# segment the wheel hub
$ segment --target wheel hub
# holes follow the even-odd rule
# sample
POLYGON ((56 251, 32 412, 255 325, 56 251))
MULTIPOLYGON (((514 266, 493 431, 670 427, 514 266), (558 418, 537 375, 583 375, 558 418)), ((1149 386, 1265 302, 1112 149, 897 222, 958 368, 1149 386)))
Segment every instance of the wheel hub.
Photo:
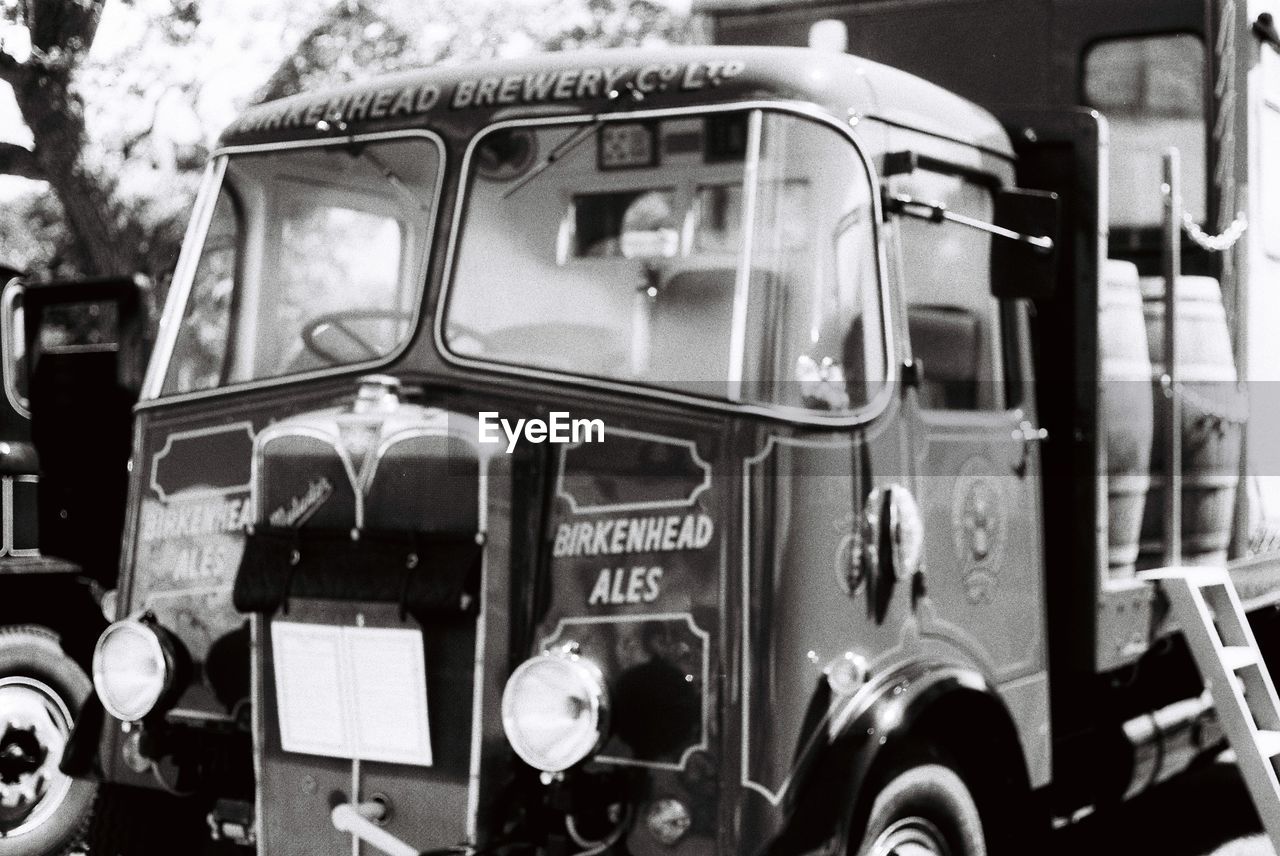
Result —
POLYGON ((19 835, 36 827, 55 811, 66 797, 72 781, 57 768, 71 732, 72 718, 66 705, 54 690, 38 679, 22 676, 0 677, 0 834, 7 837, 19 835))
POLYGON ((950 856, 951 850, 947 845, 944 837, 934 824, 922 817, 908 817, 894 822, 879 835, 871 847, 868 856, 950 856))
POLYGON ((40 743, 34 727, 22 728, 9 722, 7 730, 0 737, 0 784, 15 784, 25 775, 29 775, 39 769, 47 757, 47 752, 40 743))

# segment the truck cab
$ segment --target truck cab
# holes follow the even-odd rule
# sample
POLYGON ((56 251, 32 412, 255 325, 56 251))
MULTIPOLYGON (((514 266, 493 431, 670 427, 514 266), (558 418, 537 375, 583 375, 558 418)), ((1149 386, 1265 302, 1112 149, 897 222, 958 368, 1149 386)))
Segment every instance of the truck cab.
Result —
MULTIPOLYGON (((182 793, 223 843, 274 854, 466 852, 511 847, 549 853, 800 852, 832 845, 852 853, 1000 853, 1033 832, 1037 794, 1060 793, 1063 806, 1139 789, 1213 746, 1207 727, 1168 759, 1128 724, 1176 702, 1186 726, 1206 718, 1193 666, 1152 641, 1150 585, 1125 589, 1136 605, 1117 629, 1095 614, 1094 462, 1096 406, 1074 411, 1076 353, 1097 331, 1097 283, 1076 270, 1098 256, 1098 141, 1073 118, 1035 120, 1039 150, 1018 152, 993 115, 932 83, 871 61, 807 49, 703 47, 577 54, 419 72, 256 106, 226 130, 202 186, 134 419, 127 521, 115 621, 98 640, 93 667, 101 724, 84 718, 63 766, 98 772, 119 819, 147 788, 182 793), (1108 677, 1149 651, 1178 678, 1115 695, 1108 677), (1060 733, 1050 689, 1060 674, 1092 727, 1060 733), (1075 568, 1051 551, 1081 527, 1091 534, 1075 568), (1080 635, 1049 644, 1054 621, 1077 622, 1080 635), (1048 434, 1037 412, 1063 386, 1048 434), (1067 513, 1049 522, 1043 509, 1053 495, 1067 513), (1129 648, 1094 647, 1115 632, 1129 648)), ((99 847, 146 853, 146 843, 121 844, 101 822, 99 847)))

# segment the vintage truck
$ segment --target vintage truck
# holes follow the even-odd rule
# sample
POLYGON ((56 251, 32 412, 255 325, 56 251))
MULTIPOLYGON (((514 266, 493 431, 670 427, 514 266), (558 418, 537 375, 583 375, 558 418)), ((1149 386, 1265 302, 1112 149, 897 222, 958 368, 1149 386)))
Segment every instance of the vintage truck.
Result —
MULTIPOLYGON (((137 407, 117 615, 96 644, 95 700, 79 718, 62 767, 102 779, 92 853, 194 852, 199 837, 272 855, 349 853, 1005 853, 1025 847, 1054 817, 1137 793, 1231 741, 1269 826, 1280 809, 1271 762, 1280 711, 1245 610, 1265 647, 1274 632, 1273 598, 1238 599, 1224 561, 1232 514, 1185 553, 1205 566, 1136 572, 1110 525, 1136 542, 1146 494, 1109 493, 1105 451, 1116 432, 1150 448, 1155 419, 1148 337, 1135 261, 1108 261, 1105 120, 1095 111, 992 113, 919 77, 846 54, 793 48, 702 47, 572 54, 411 73, 253 107, 226 131, 203 184, 137 407), (1146 375, 1106 376, 1108 346, 1133 359, 1136 341, 1146 375), (1111 292, 1130 315, 1099 312, 1111 292)), ((1229 327, 1212 322, 1215 290, 1196 280, 1185 289, 1209 319, 1196 336, 1165 331, 1230 352, 1229 327)), ((1229 509, 1238 473, 1226 419, 1212 500, 1229 509)), ((1147 282, 1149 319, 1173 296, 1147 282)), ((1178 547, 1179 525, 1147 539, 1178 547)))

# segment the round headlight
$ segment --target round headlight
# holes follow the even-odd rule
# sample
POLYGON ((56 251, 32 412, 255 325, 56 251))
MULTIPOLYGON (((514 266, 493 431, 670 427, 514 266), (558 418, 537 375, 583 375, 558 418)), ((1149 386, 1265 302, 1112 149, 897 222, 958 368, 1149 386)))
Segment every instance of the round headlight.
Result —
POLYGON ((508 679, 503 695, 502 710, 504 731, 514 751, 535 769, 553 773, 568 769, 590 755, 602 743, 607 717, 607 694, 601 671, 592 663, 574 654, 555 652, 535 657, 521 664, 508 679))
POLYGON ((173 647, 166 634, 149 624, 132 618, 112 623, 100 636, 95 648, 92 666, 94 686, 105 710, 114 717, 123 721, 137 721, 150 713, 172 685, 175 667, 173 647))

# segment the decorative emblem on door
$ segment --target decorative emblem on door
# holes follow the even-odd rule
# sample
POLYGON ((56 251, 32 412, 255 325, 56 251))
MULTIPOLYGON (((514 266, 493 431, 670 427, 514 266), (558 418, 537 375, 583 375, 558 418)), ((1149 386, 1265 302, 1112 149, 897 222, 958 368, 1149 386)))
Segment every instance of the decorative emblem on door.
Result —
POLYGON ((955 549, 968 599, 972 603, 990 603, 997 584, 1007 527, 1008 513, 1002 483, 993 473, 995 466, 987 458, 973 457, 964 462, 957 477, 952 504, 952 524, 955 549))

